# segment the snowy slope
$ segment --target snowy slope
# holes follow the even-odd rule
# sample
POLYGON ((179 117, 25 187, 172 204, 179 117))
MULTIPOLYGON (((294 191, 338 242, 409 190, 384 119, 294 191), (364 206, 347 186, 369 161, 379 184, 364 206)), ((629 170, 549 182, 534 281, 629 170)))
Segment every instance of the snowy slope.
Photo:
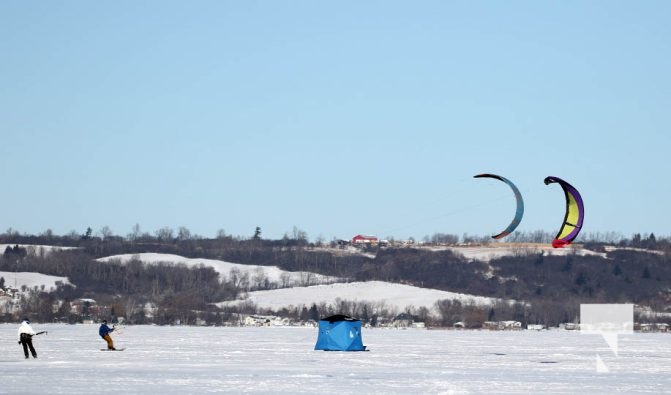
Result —
POLYGON ((342 283, 305 287, 249 292, 245 299, 231 302, 222 302, 217 305, 222 306, 250 301, 256 304, 260 307, 276 309, 287 306, 297 306, 304 305, 308 307, 313 303, 318 304, 323 302, 327 304, 334 304, 336 299, 377 304, 383 304, 387 307, 393 308, 398 312, 404 311, 407 306, 422 307, 433 310, 437 301, 446 299, 481 305, 491 304, 496 299, 404 285, 379 281, 342 283))
POLYGON ((79 247, 65 247, 59 246, 41 245, 19 244, 0 244, 0 253, 4 253, 7 247, 13 247, 17 245, 22 248, 25 248, 29 254, 34 255, 42 255, 47 254, 54 251, 65 250, 77 249, 79 247))
POLYGON ((606 258, 606 253, 600 253, 585 249, 577 245, 572 245, 565 248, 554 248, 550 245, 546 244, 530 243, 492 243, 486 245, 464 246, 433 248, 435 250, 449 250, 470 260, 477 260, 487 262, 493 259, 509 256, 516 256, 537 255, 541 254, 545 256, 587 255, 594 255, 606 258))
POLYGON ((31 289, 35 287, 41 288, 43 284, 46 290, 54 290, 56 287, 56 282, 61 282, 64 284, 71 284, 68 278, 41 274, 40 273, 26 272, 4 272, 0 271, 0 277, 5 278, 5 286, 10 286, 19 289, 24 285, 31 289))
POLYGON ((117 255, 98 259, 103 262, 116 261, 125 263, 133 259, 149 264, 164 262, 175 264, 181 263, 191 267, 200 264, 212 267, 223 275, 228 276, 233 268, 254 277, 261 273, 277 284, 287 283, 287 277, 292 288, 283 288, 271 290, 249 292, 244 300, 221 302, 219 306, 250 301, 261 307, 267 307, 275 309, 291 306, 318 304, 322 302, 329 304, 335 303, 336 299, 381 304, 401 312, 408 306, 434 308, 436 301, 445 299, 456 300, 478 304, 490 304, 494 299, 483 297, 436 290, 379 281, 344 283, 334 283, 340 279, 307 272, 288 272, 275 267, 237 264, 218 260, 204 259, 192 259, 170 254, 144 253, 117 255))
POLYGON ((189 267, 200 265, 211 267, 222 276, 230 276, 231 270, 235 270, 242 274, 247 274, 252 282, 256 279, 267 278, 270 282, 275 283, 281 286, 296 286, 331 283, 341 280, 337 278, 309 272, 293 272, 285 271, 275 266, 244 265, 219 260, 195 258, 187 258, 179 255, 155 253, 142 253, 140 254, 127 254, 111 256, 97 259, 102 262, 118 261, 122 263, 126 263, 133 259, 137 259, 146 264, 168 263, 173 264, 183 264, 189 267))

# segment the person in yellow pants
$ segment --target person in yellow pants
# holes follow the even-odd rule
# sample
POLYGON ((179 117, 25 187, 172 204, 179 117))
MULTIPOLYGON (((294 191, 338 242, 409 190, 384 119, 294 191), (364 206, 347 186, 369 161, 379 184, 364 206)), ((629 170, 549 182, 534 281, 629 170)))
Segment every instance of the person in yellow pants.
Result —
POLYGON ((114 347, 112 337, 111 339, 110 333, 114 331, 114 327, 110 328, 107 324, 107 320, 103 320, 101 325, 99 329, 99 334, 107 343, 107 349, 110 350, 116 350, 114 347))

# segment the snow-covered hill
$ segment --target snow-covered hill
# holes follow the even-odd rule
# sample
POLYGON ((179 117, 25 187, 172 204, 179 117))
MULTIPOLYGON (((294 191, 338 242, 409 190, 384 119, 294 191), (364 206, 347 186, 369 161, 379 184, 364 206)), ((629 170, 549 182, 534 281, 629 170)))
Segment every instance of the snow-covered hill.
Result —
POLYGON ((0 271, 0 277, 4 278, 6 287, 14 287, 20 290, 24 285, 31 289, 35 287, 41 288, 44 284, 45 290, 50 291, 56 289, 56 282, 61 282, 64 284, 71 284, 68 278, 48 275, 30 272, 6 272, 0 271))
MULTIPOLYGON (((260 307, 278 309, 285 307, 325 303, 334 305, 339 300, 364 302, 402 311, 411 306, 416 308, 425 307, 434 311, 436 302, 440 300, 454 300, 481 305, 492 304, 496 299, 423 288, 407 285, 378 281, 346 283, 344 279, 308 272, 287 272, 275 266, 244 265, 219 260, 196 258, 188 258, 178 255, 155 253, 112 255, 98 260, 102 262, 116 261, 124 264, 135 259, 147 264, 167 263, 172 264, 182 264, 190 267, 201 265, 212 267, 224 278, 235 276, 241 280, 240 284, 247 289, 258 289, 273 283, 278 289, 248 292, 243 299, 235 301, 221 301, 219 306, 242 303, 249 301, 260 307)), ((488 245, 433 247, 417 247, 435 250, 450 250, 468 259, 488 262, 493 259, 505 256, 515 256, 537 254, 562 256, 570 254, 606 256, 606 254, 587 250, 578 245, 557 250, 545 244, 519 243, 493 243, 488 245)), ((351 250, 345 253, 356 253, 351 250)))
POLYGON ((218 303, 219 306, 242 303, 248 301, 252 302, 260 307, 266 308, 279 309, 283 307, 304 305, 308 307, 313 303, 318 304, 323 303, 334 305, 338 299, 343 300, 369 303, 394 309, 398 312, 404 311, 407 307, 412 306, 416 308, 425 307, 430 310, 434 310, 437 301, 447 299, 460 301, 465 304, 488 305, 497 300, 491 298, 437 290, 380 281, 342 283, 262 291, 249 292, 245 298, 237 301, 218 303))
POLYGON ((267 279, 270 283, 274 283, 281 287, 289 287, 331 283, 343 280, 338 278, 309 272, 291 272, 283 270, 275 266, 244 265, 219 260, 195 258, 187 258, 179 255, 155 253, 143 253, 139 254, 127 254, 111 256, 97 259, 102 262, 118 261, 124 264, 132 260, 136 259, 146 264, 156 264, 160 263, 177 264, 183 264, 189 267, 200 265, 211 267, 223 277, 229 278, 234 272, 238 278, 245 275, 247 276, 251 285, 255 283, 261 283, 267 279))
POLYGON ((335 304, 336 299, 381 304, 401 312, 408 306, 434 308, 436 301, 445 299, 459 300, 465 303, 490 304, 494 299, 483 297, 436 290, 379 281, 343 283, 341 279, 308 272, 288 272, 275 267, 237 264, 218 260, 206 259, 193 259, 171 254, 144 253, 117 255, 98 259, 104 262, 117 261, 123 263, 136 259, 146 264, 166 263, 193 266, 201 264, 212 267, 223 276, 230 276, 232 270, 236 270, 241 274, 247 274, 251 279, 265 276, 270 281, 281 285, 281 289, 248 292, 245 299, 218 303, 220 306, 250 301, 261 307, 277 309, 284 307, 324 303, 335 304))
POLYGON ((594 255, 606 258, 606 253, 600 253, 585 249, 578 245, 571 245, 565 248, 553 248, 550 244, 530 243, 492 243, 485 245, 436 247, 430 249, 437 250, 449 250, 460 255, 469 260, 477 260, 487 262, 491 260, 507 256, 534 255, 555 256, 578 255, 594 255))
MULTIPOLYGON (((585 249, 580 244, 574 244, 564 248, 553 248, 551 244, 537 243, 490 243, 488 244, 460 245, 432 246, 419 244, 403 248, 411 248, 420 250, 441 251, 449 250, 469 260, 476 260, 484 262, 488 262, 494 259, 509 256, 515 256, 536 255, 541 254, 545 256, 588 255, 594 255, 606 258, 606 253, 601 253, 585 249)), ((326 251, 338 255, 356 254, 370 258, 375 258, 375 255, 367 252, 363 252, 355 247, 350 246, 344 249, 338 248, 322 248, 317 250, 326 251)), ((606 248, 607 252, 625 248, 612 246, 606 248)), ((638 249, 639 251, 654 252, 654 251, 638 249)))
POLYGON ((20 248, 25 248, 28 254, 33 255, 45 255, 49 253, 54 251, 65 250, 70 250, 80 248, 78 247, 67 247, 59 246, 43 245, 21 244, 0 244, 0 253, 2 253, 9 247, 13 248, 18 245, 20 248))

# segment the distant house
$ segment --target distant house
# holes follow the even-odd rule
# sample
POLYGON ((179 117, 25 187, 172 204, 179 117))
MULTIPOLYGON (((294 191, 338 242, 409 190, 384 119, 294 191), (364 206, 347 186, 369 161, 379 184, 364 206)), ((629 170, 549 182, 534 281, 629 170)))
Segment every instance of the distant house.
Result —
POLYGON ((243 321, 243 326, 271 326, 271 321, 275 318, 274 316, 256 315, 251 315, 245 317, 243 321))
POLYGON ((491 321, 486 321, 482 323, 482 328, 488 330, 499 330, 499 322, 491 321))
POLYGON ((636 324, 637 329, 642 332, 668 332, 669 330, 669 324, 663 323, 645 323, 637 325, 636 324))
POLYGON ((340 239, 335 242, 335 243, 338 247, 339 248, 343 249, 349 245, 351 241, 345 240, 340 239))
POLYGON ((64 303, 65 302, 61 300, 57 300, 53 302, 52 303, 52 313, 57 313, 64 303))
POLYGON ((12 302, 11 304, 12 299, 10 296, 6 295, 0 295, 0 314, 4 314, 11 313, 12 309, 12 302))
POLYGON ((289 326, 292 324, 290 319, 285 317, 280 317, 269 315, 248 315, 250 316, 245 316, 242 322, 242 325, 247 326, 265 327, 274 326, 289 326))
POLYGON ((316 321, 312 319, 308 319, 308 320, 304 322, 303 326, 308 327, 318 327, 318 323, 316 321))
POLYGON ((501 321, 500 324, 502 325, 502 329, 505 330, 518 330, 522 329, 522 323, 518 321, 501 321))
POLYGON ((414 321, 412 317, 412 316, 407 313, 401 313, 394 318, 391 324, 392 327, 399 328, 406 328, 411 327, 414 321))
POLYGON ((377 245, 378 243, 378 238, 374 236, 355 235, 352 239, 352 244, 356 246, 356 245, 360 246, 365 245, 377 245))
POLYGON ((77 315, 88 316, 92 315, 97 312, 98 308, 97 302, 93 299, 87 298, 81 298, 70 302, 70 313, 77 315))
POLYGON ((147 302, 142 308, 142 310, 144 314, 147 318, 152 318, 157 314, 158 310, 158 306, 155 304, 151 302, 147 302))
POLYGON ((580 330, 580 325, 575 323, 564 323, 559 325, 559 327, 564 329, 567 330, 580 330))
POLYGON ((515 321, 485 321, 482 326, 483 329, 494 330, 519 330, 523 328, 521 322, 515 321))

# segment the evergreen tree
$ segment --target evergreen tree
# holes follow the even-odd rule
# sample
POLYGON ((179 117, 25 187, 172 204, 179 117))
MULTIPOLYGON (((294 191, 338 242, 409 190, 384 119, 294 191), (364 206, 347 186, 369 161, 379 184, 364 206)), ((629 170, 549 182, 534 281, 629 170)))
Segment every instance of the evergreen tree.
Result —
POLYGON ((638 233, 633 236, 631 243, 633 247, 640 247, 641 243, 641 235, 642 234, 638 233))
POLYGON ((654 234, 655 233, 651 233, 647 239, 645 240, 644 247, 650 249, 655 249, 657 246, 656 238, 654 234))
POLYGON ((89 240, 91 238, 92 234, 93 231, 92 231, 91 227, 88 227, 85 233, 82 237, 82 240, 89 240))
POLYGON ((313 303, 309 310, 309 315, 308 313, 309 318, 315 321, 319 321, 319 313, 316 304, 313 303))

